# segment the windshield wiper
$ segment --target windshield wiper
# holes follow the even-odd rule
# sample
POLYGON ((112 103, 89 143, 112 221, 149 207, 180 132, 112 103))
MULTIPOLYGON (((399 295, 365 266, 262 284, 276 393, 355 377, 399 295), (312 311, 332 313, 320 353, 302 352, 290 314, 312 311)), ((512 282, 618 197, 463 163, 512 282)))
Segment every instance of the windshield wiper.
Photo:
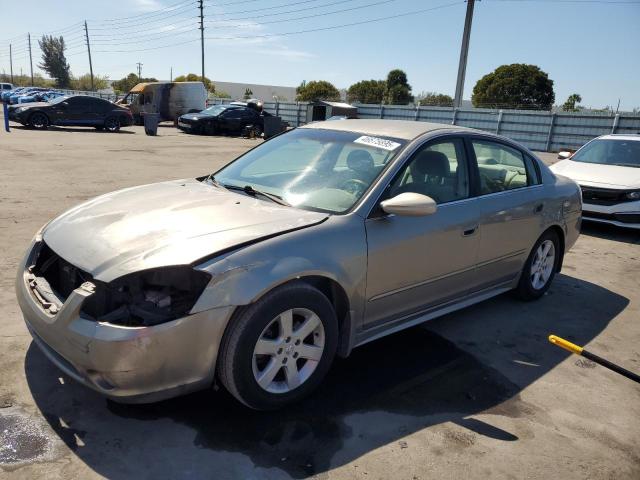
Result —
POLYGON ((228 188, 226 186, 216 180, 212 173, 211 174, 207 176, 205 180, 210 182, 213 185, 219 188, 227 190, 226 189, 228 188))
POLYGON ((220 184, 226 189, 233 190, 242 191, 248 195, 256 197, 255 196, 259 195, 268 199, 277 204, 291 207, 292 205, 284 200, 280 197, 260 190, 257 190, 250 185, 241 186, 233 185, 224 185, 220 184))

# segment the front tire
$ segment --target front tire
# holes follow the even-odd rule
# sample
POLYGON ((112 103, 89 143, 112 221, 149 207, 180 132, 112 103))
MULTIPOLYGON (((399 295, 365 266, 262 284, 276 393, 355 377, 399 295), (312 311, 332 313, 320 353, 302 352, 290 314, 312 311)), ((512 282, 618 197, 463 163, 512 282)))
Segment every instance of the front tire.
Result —
POLYGON ((29 119, 29 125, 33 128, 41 130, 46 130, 50 124, 48 117, 44 113, 38 112, 34 112, 29 119))
POLYGON ((548 230, 540 237, 534 246, 524 266, 519 283, 515 290, 516 296, 523 300, 528 301, 537 299, 544 295, 549 288, 556 274, 561 255, 560 245, 560 241, 556 232, 548 230))
POLYGON ((273 410, 298 401, 313 391, 325 376, 334 358, 338 341, 338 330, 336 316, 331 303, 318 289, 304 283, 296 282, 278 288, 269 293, 255 303, 244 309, 233 319, 222 341, 218 364, 218 376, 228 391, 248 407, 259 410, 273 410))

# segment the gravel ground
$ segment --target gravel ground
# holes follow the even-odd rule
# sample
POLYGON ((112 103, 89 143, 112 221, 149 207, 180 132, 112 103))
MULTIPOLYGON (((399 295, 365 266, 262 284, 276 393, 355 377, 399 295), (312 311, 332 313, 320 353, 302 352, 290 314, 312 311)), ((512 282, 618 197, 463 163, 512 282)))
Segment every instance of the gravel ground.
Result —
MULTIPOLYGON (((357 349, 349 359, 337 361, 323 387, 309 400, 279 413, 248 412, 222 392, 203 392, 149 406, 117 405, 74 383, 49 363, 31 342, 15 299, 13 283, 17 264, 34 232, 51 217, 88 198, 126 186, 206 174, 257 143, 253 140, 188 136, 163 125, 157 137, 145 137, 141 128, 131 127, 119 134, 58 128, 43 132, 14 128, 11 134, 0 133, 0 298, 4 313, 0 331, 0 479, 123 478, 307 478, 360 479, 495 478, 640 479, 640 385, 550 345, 545 338, 553 332, 640 373, 640 233, 588 225, 576 245, 566 256, 564 269, 546 296, 536 303, 521 303, 505 295, 357 349)), ((554 155, 544 155, 545 161, 552 162, 554 155)))

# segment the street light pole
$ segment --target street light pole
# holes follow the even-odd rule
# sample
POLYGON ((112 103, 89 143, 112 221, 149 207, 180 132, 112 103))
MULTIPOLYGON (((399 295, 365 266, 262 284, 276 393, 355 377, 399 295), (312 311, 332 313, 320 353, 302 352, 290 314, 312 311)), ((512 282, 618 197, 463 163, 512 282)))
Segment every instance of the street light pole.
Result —
POLYGON ((454 108, 461 108, 464 86, 468 53, 470 36, 472 23, 475 0, 467 0, 467 7, 462 42, 457 79, 456 86, 454 104, 454 108))

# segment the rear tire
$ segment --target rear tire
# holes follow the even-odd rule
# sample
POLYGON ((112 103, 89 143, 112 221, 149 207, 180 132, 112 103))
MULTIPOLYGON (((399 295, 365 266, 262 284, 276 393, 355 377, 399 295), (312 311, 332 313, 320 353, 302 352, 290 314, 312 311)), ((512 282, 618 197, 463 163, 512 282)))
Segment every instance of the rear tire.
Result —
POLYGON ((519 299, 526 301, 535 300, 543 296, 549 288, 555 276, 561 256, 560 243, 557 233, 552 230, 547 230, 538 240, 534 246, 523 268, 519 282, 514 292, 519 299))
POLYGON ((336 316, 331 303, 318 289, 301 282, 296 282, 275 289, 253 304, 242 310, 231 321, 222 342, 217 367, 220 380, 229 392, 248 407, 259 410, 273 410, 298 401, 313 391, 324 378, 334 358, 338 341, 338 330, 336 316))
POLYGON ((109 117, 105 120, 104 127, 108 132, 114 133, 119 131, 120 129, 120 122, 118 118, 116 117, 109 117))
POLYGON ((33 128, 41 130, 46 130, 50 123, 48 117, 44 113, 40 112, 34 112, 29 119, 29 125, 33 128))

